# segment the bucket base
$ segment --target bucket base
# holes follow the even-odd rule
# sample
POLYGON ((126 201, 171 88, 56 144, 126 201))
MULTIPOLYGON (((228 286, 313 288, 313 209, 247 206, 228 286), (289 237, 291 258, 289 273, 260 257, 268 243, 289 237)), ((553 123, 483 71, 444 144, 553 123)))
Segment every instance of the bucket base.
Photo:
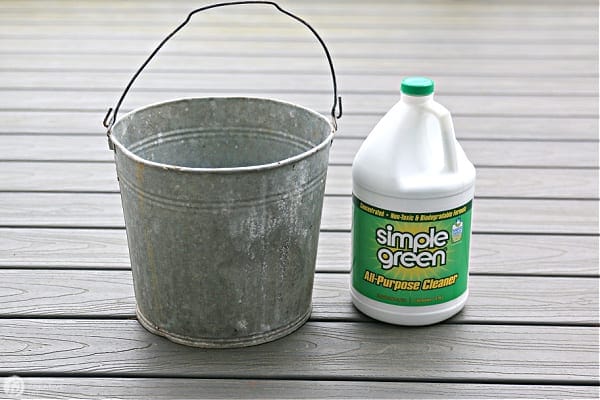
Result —
POLYGON ((156 326, 142 314, 140 310, 136 306, 136 313, 139 323, 147 330, 152 333, 166 338, 171 341, 176 343, 194 347, 209 348, 233 348, 257 345, 272 341, 288 335, 299 328, 307 321, 311 314, 312 308, 311 304, 306 312, 297 319, 282 327, 267 332, 244 337, 225 339, 206 338, 196 337, 189 337, 169 332, 162 329, 156 326))

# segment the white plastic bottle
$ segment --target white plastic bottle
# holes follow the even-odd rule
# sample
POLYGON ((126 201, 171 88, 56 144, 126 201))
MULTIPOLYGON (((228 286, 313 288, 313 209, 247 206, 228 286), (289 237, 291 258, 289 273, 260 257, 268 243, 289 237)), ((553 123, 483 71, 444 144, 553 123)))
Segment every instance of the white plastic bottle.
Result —
POLYGON ((428 325, 447 319, 462 309, 468 297, 468 271, 471 229, 472 202, 474 195, 475 169, 456 140, 450 113, 433 99, 434 82, 428 78, 410 77, 402 80, 400 101, 379 121, 362 145, 355 157, 352 168, 353 184, 352 262, 351 293, 354 305, 362 312, 378 320, 401 325, 428 325))

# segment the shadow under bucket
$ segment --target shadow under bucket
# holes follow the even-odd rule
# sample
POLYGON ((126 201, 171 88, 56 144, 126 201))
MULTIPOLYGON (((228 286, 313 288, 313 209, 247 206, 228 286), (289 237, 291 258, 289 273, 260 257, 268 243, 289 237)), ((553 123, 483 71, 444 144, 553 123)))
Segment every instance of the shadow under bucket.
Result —
POLYGON ((139 321, 148 330, 182 344, 204 347, 235 347, 253 345, 273 340, 290 333, 302 325, 310 315, 312 290, 329 151, 333 136, 333 126, 324 116, 305 108, 276 100, 253 98, 191 98, 160 103, 136 110, 120 118, 111 129, 128 241, 139 321))

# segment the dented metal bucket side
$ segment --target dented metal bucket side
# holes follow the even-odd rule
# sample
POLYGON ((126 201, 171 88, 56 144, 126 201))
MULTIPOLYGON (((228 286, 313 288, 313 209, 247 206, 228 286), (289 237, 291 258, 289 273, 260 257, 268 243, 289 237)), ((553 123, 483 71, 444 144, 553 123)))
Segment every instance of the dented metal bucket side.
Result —
POLYGON ((291 104, 263 99, 224 98, 220 99, 189 99, 159 104, 123 117, 113 128, 116 146, 115 154, 125 219, 139 320, 148 330, 183 344, 205 347, 235 347, 259 344, 286 335, 301 326, 310 315, 312 290, 331 134, 331 126, 321 115, 291 104), (194 166, 190 155, 220 149, 206 158, 221 167, 194 166), (272 149, 256 146, 255 142, 271 144, 272 149), (269 151, 284 153, 285 158, 269 155, 269 151), (266 163, 250 166, 253 158, 266 163), (254 156, 248 155, 252 151, 261 151, 254 156), (236 145, 241 161, 236 159, 236 145), (211 149, 202 148, 208 143, 211 149))

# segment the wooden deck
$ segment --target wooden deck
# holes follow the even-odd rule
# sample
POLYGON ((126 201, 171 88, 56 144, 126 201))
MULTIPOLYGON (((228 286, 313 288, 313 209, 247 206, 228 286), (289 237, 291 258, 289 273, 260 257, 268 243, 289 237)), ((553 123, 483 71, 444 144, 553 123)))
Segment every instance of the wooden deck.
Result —
MULTIPOLYGON (((598 297, 598 2, 593 0, 503 1, 449 0, 281 1, 282 5, 311 22, 331 49, 345 110, 331 154, 311 320, 293 335, 265 345, 235 350, 206 350, 183 347, 146 332, 135 319, 135 306, 124 226, 113 159, 101 123, 108 106, 113 106, 126 82, 157 43, 193 9, 204 4, 192 1, 8 0, 0 2, 0 398, 154 398, 599 398, 598 297), (421 328, 396 327, 373 321, 352 308, 349 294, 351 185, 350 166, 355 152, 376 121, 398 100, 400 78, 417 73, 436 79, 438 100, 452 111, 458 138, 478 170, 471 275, 471 297, 463 312, 443 324, 421 328)), ((123 106, 127 109, 175 97, 236 94, 281 98, 327 113, 332 96, 327 64, 317 43, 304 28, 264 5, 221 9, 199 16, 166 47, 141 78, 123 106)))

